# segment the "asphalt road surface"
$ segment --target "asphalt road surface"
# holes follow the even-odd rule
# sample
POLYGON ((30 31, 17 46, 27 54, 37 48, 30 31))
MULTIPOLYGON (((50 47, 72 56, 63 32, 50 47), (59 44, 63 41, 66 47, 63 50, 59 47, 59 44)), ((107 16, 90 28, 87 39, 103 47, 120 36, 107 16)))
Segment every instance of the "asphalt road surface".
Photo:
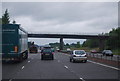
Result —
POLYGON ((40 53, 34 54, 29 54, 29 58, 26 60, 20 63, 13 63, 9 62, 7 63, 3 63, 2 68, 2 78, 5 79, 11 79, 9 80, 16 79, 82 79, 80 80, 85 81, 87 79, 119 79, 118 76, 119 69, 117 68, 104 66, 94 62, 88 60, 88 62, 86 63, 73 63, 69 62, 69 56, 68 54, 58 53, 60 52, 55 52, 54 57, 56 59, 52 60, 41 60, 40 53))

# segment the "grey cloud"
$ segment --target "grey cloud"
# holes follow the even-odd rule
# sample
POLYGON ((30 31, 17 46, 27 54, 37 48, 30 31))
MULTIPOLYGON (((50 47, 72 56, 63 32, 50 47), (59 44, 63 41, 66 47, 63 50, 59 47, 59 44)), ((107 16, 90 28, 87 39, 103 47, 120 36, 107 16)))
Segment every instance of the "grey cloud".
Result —
POLYGON ((55 19, 61 21, 62 23, 65 22, 80 21, 96 18, 96 17, 109 16, 115 12, 116 11, 115 6, 118 4, 116 3, 111 2, 113 3, 108 2, 110 3, 105 2, 107 3, 93 2, 86 3, 80 2, 76 3, 76 2, 71 3, 69 2, 64 3, 62 2, 56 2, 58 3, 54 2, 53 3, 45 2, 46 3, 42 2, 37 3, 35 2, 23 2, 15 3, 17 2, 12 3, 13 2, 9 3, 3 3, 3 8, 7 6, 8 6, 9 9, 10 7, 10 11, 12 15, 17 16, 22 16, 20 15, 27 16, 25 15, 30 16, 35 20, 39 21, 46 20, 51 20, 55 19))
MULTIPOLYGON (((40 33, 43 32, 53 32, 53 33, 55 32, 60 33, 58 32, 73 33, 79 33, 83 34, 84 33, 96 33, 109 32, 110 29, 117 27, 118 19, 118 3, 116 2, 2 2, 2 12, 3 14, 6 8, 9 10, 9 11, 11 19, 15 19, 18 22, 29 32, 31 31, 40 33)), ((41 44, 45 44, 54 40, 44 40, 39 41, 39 39, 32 39, 37 41, 37 43, 41 44)), ((56 39, 56 41, 59 41, 59 39, 56 39)), ((64 41, 68 42, 66 41, 70 42, 70 41, 66 40, 64 41)), ((74 40, 71 42, 76 41, 74 40)))
POLYGON ((120 2, 118 2, 118 25, 120 28, 120 2))
POLYGON ((3 10, 5 10, 5 8, 8 8, 12 17, 14 18, 18 17, 22 17, 22 18, 26 17, 30 17, 35 24, 35 21, 37 25, 33 24, 34 25, 38 28, 41 27, 41 31, 46 31, 44 30, 51 31, 55 31, 51 29, 54 29, 60 31, 65 31, 70 30, 67 32, 72 32, 72 30, 74 30, 73 32, 78 32, 77 28, 81 29, 81 26, 86 26, 82 29, 86 30, 89 28, 89 31, 94 32, 97 31, 92 29, 96 28, 102 31, 107 27, 107 29, 111 28, 115 26, 116 26, 118 12, 117 8, 118 6, 117 2, 4 2, 2 3, 3 7, 3 10), (77 25, 73 24, 77 22, 77 25), (61 29, 64 28, 64 30, 61 29))

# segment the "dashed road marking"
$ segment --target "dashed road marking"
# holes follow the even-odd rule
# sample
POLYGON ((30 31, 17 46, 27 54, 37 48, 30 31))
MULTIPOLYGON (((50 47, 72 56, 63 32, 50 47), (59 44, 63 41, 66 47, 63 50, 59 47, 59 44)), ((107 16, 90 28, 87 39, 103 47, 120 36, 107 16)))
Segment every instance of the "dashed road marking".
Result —
POLYGON ((60 62, 60 60, 57 61, 60 62))
POLYGON ((55 55, 54 58, 55 59, 56 59, 55 55))
POLYGON ((8 80, 11 81, 12 81, 12 79, 8 80))
POLYGON ((112 66, 107 65, 100 63, 88 60, 90 62, 96 64, 107 67, 117 70, 120 70, 120 69, 112 66))
POLYGON ((83 78, 80 78, 80 80, 85 81, 83 78))
POLYGON ((68 69, 68 66, 65 65, 64 67, 67 69, 68 69))
POLYGON ((30 61, 27 62, 30 63, 30 61))
POLYGON ((26 66, 22 66, 22 69, 26 68, 24 67, 26 66))

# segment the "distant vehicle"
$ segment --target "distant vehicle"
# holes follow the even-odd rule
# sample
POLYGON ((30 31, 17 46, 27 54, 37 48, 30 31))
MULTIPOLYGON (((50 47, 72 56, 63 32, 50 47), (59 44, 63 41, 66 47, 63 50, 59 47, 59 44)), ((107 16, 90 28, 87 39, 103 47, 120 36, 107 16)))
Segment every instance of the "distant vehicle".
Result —
POLYGON ((92 50, 89 52, 93 53, 97 53, 97 51, 96 50, 92 50))
POLYGON ((51 48, 52 52, 55 52, 54 48, 51 48))
POLYGON ((10 61, 10 60, 14 61, 12 60, 17 61, 21 61, 28 58, 28 41, 27 32, 23 29, 19 26, 21 25, 15 24, 3 24, 2 27, 2 60, 5 61, 10 61))
POLYGON ((111 50, 103 50, 102 54, 108 56, 113 56, 113 54, 111 50))
POLYGON ((48 48, 44 49, 41 51, 41 60, 48 59, 54 60, 54 53, 52 49, 48 48))
POLYGON ((67 51, 71 51, 71 49, 69 48, 67 48, 67 51))
POLYGON ((38 48, 36 46, 32 45, 29 49, 29 52, 32 53, 38 53, 38 48))
POLYGON ((60 52, 60 49, 55 49, 59 52, 60 52))
POLYGON ((87 61, 87 55, 85 51, 83 50, 74 50, 71 52, 70 61, 71 62, 81 61, 86 63, 87 61))

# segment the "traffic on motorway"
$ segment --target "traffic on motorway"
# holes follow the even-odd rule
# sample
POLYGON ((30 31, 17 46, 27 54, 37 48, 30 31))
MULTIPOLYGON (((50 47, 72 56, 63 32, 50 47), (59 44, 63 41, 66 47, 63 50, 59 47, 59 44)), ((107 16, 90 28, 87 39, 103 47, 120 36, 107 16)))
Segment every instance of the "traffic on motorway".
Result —
MULTIPOLYGON (((103 64, 87 59, 87 61, 86 63, 82 63, 86 61, 83 61, 81 63, 81 57, 80 60, 75 62, 76 63, 71 63, 70 60, 71 55, 66 53, 63 53, 55 51, 54 54, 54 59, 55 60, 47 58, 42 60, 41 61, 42 55, 40 52, 36 53, 29 53, 28 58, 28 59, 23 61, 19 63, 10 62, 4 63, 3 64, 3 79, 13 79, 11 80, 18 79, 72 79, 77 79, 81 80, 88 81, 92 79, 95 79, 95 81, 100 80, 106 79, 105 80, 107 81, 112 80, 117 81, 118 79, 118 73, 119 69, 117 67, 113 67, 108 65, 103 64)), ((78 56, 77 60, 79 58, 78 56)), ((48 53, 47 55, 49 56, 48 53)), ((84 59, 86 60, 86 58, 84 59)))
POLYGON ((2 70, 2 76, 3 80, 6 80, 11 81, 15 79, 78 79, 84 81, 86 81, 92 79, 96 79, 96 80, 100 79, 111 80, 109 79, 116 81, 119 79, 118 71, 120 70, 118 66, 114 66, 116 64, 115 63, 119 62, 119 58, 114 56, 111 50, 105 50, 101 53, 99 53, 95 50, 91 50, 91 52, 88 52, 84 50, 72 50, 69 48, 66 50, 54 49, 53 47, 49 46, 38 47, 33 43, 29 46, 29 50, 28 47, 28 41, 27 32, 17 24, 3 24, 2 35, 2 59, 3 63, 2 70), (110 60, 110 63, 113 63, 113 66, 106 63, 108 63, 108 60, 110 60), (104 60, 106 57, 111 57, 108 59, 104 60), (100 61, 98 61, 94 60, 96 59, 100 61), (102 64, 101 62, 102 60, 102 64))

